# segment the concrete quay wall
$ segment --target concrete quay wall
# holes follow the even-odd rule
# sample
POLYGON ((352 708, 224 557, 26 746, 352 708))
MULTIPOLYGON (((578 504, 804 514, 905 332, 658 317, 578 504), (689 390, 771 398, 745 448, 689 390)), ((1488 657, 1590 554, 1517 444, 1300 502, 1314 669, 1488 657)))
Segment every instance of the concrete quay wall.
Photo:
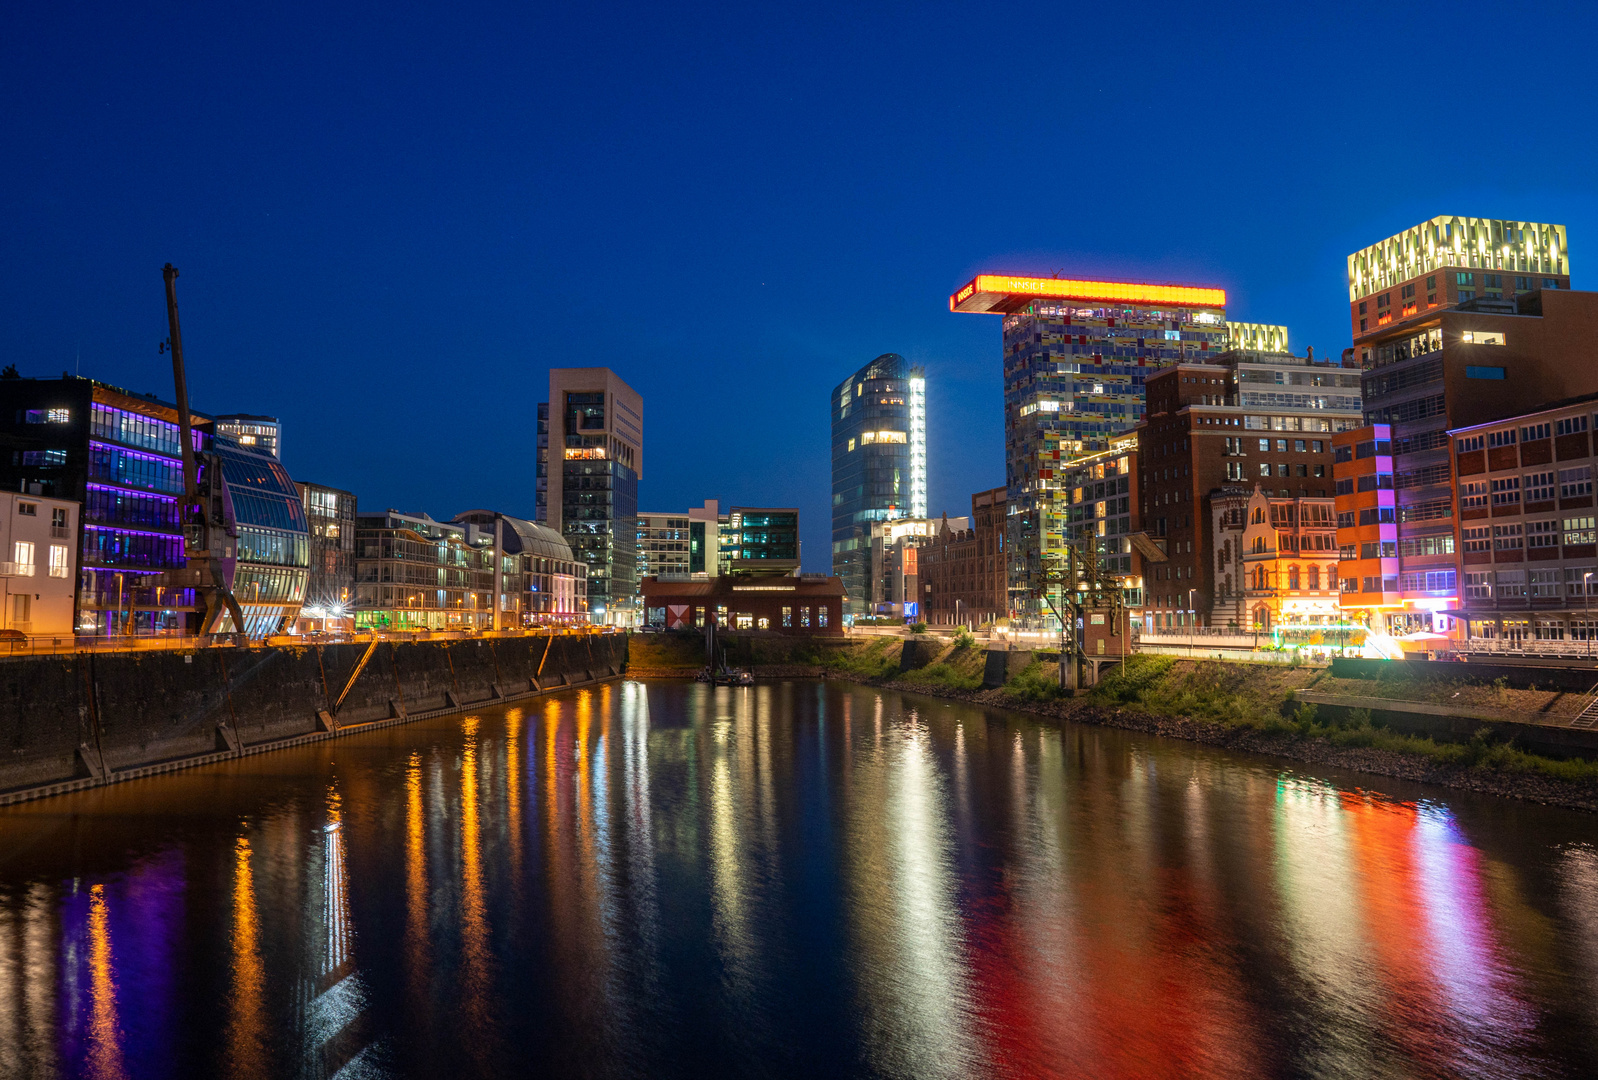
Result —
POLYGON ((46 655, 0 660, 0 803, 38 794, 40 788, 93 786, 162 765, 261 751, 272 744, 361 725, 447 711, 615 677, 626 665, 627 637, 619 634, 565 635, 556 634, 441 641, 381 641, 302 646, 46 655))

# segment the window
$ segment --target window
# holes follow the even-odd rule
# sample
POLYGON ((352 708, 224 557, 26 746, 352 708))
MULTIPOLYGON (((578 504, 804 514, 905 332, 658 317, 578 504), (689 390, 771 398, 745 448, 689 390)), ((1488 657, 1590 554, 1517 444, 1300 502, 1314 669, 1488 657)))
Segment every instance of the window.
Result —
POLYGON ((1474 273, 1456 273, 1456 286, 1474 286, 1474 273))
POLYGON ((792 606, 783 606, 781 609, 781 625, 784 627, 792 627, 792 606))
POLYGON ((1450 555, 1454 553, 1454 539, 1452 535, 1404 539, 1399 546, 1400 555, 1405 558, 1442 555, 1450 555))
POLYGON ((1395 523, 1394 509, 1389 507, 1361 509, 1358 513, 1360 525, 1365 525, 1387 523, 1395 523))
POLYGON ((1358 490, 1362 492, 1378 490, 1393 490, 1393 475, 1389 473, 1373 473, 1358 477, 1357 486, 1358 490))
POLYGON ((1598 579, 1598 568, 1591 566, 1582 567, 1565 567, 1564 573, 1567 595, 1574 597, 1579 597, 1590 594, 1590 590, 1598 587, 1592 579, 1598 579))
POLYGON ((1595 518, 1590 516, 1563 518, 1563 544, 1568 545, 1589 545, 1595 543, 1595 518))
POLYGON ((1278 463, 1276 476, 1283 478, 1290 476, 1290 466, 1285 463, 1278 463))
POLYGON ((1339 463, 1344 463, 1353 460, 1353 448, 1348 445, 1334 446, 1334 462, 1339 463))
POLYGON ((1314 466, 1314 476, 1320 478, 1325 478, 1326 474, 1326 466, 1323 464, 1318 464, 1314 466))
POLYGON ((1558 546, 1559 532, 1557 520, 1530 521, 1525 525, 1526 543, 1527 548, 1553 548, 1558 546))
POLYGON ((1525 475, 1525 498, 1527 502, 1534 502, 1551 501, 1554 497, 1554 472, 1541 472, 1525 475))
POLYGON ((1401 575, 1402 592, 1452 593, 1456 587, 1456 572, 1452 567, 1443 569, 1412 572, 1401 575))
POLYGON ((1522 442, 1530 442, 1549 438, 1551 426, 1548 422, 1525 426, 1520 429, 1520 437, 1522 442))
POLYGON ((1320 440, 1312 440, 1312 452, 1319 454, 1324 452, 1324 441, 1320 440))
POLYGON ((51 545, 49 552, 49 562, 48 575, 53 578, 65 579, 70 576, 69 551, 67 545, 51 545))
POLYGON ((1258 440, 1259 442, 1259 450, 1263 452, 1268 452, 1270 449, 1270 440, 1266 438, 1262 438, 1258 440))
POLYGON ((818 607, 817 612, 817 624, 819 628, 824 628, 828 627, 828 607, 824 605, 818 607))
POLYGON ((856 439, 852 437, 848 440, 847 447, 847 452, 853 452, 856 448, 856 439))
POLYGON ((1466 365, 1466 379, 1493 380, 1501 381, 1506 379, 1506 368, 1499 366, 1478 366, 1466 365))
POLYGON ((1464 331, 1462 335, 1463 343, 1503 346, 1506 344, 1504 334, 1500 332, 1478 331, 1464 331))
POLYGON ((1356 515, 1354 511, 1338 512, 1337 519, 1337 528, 1355 528, 1356 520, 1355 522, 1356 515))
POLYGON ((1484 552, 1491 550, 1491 538, 1490 527, 1486 526, 1462 528, 1463 548, 1465 552, 1484 552))
POLYGON ((1514 429, 1504 430, 1505 431, 1490 432, 1487 436, 1487 444, 1489 448, 1516 445, 1516 433, 1514 429))
POLYGON ((803 628, 809 628, 811 624, 811 610, 809 606, 801 606, 800 611, 800 626, 803 628))
POLYGON ((1259 475, 1262 477, 1267 477, 1271 476, 1271 467, 1269 463, 1262 463, 1259 466, 1259 475))
POLYGON ((1562 572, 1556 569, 1530 570, 1531 596, 1542 598, 1558 598, 1563 591, 1562 572))
POLYGON ((1426 289, 1429 291, 1435 291, 1436 287, 1436 276, 1428 276, 1426 280, 1426 289))
POLYGON ((1484 479, 1479 481, 1466 481, 1460 484, 1460 503, 1462 508, 1479 508, 1488 506, 1488 496, 1487 483, 1484 479))
POLYGON ((1588 430, 1588 418, 1585 414, 1579 416, 1564 418, 1555 422, 1554 429, 1556 435, 1577 434, 1588 430))
POLYGON ((1453 517, 1453 506, 1451 500, 1434 500, 1400 508, 1400 519, 1404 522, 1415 522, 1449 518, 1453 517))
POLYGON ((1522 524, 1493 525, 1494 549, 1500 551, 1521 549, 1523 541, 1522 524))
POLYGON ((1490 481, 1491 489, 1491 501, 1494 506, 1499 506, 1515 504, 1520 501, 1520 477, 1515 477, 1494 478, 1490 481))
POLYGON ((1354 493, 1354 487, 1355 481, 1351 478, 1343 478, 1335 481, 1335 494, 1338 496, 1350 495, 1354 493))
POLYGON ((17 514, 20 516, 37 516, 37 504, 28 502, 17 502, 17 514))
POLYGON ((1494 588, 1497 596, 1501 598, 1514 598, 1525 597, 1526 593, 1525 584, 1525 571, 1499 571, 1495 573, 1494 588))
POLYGON ((1349 577, 1345 577, 1341 579, 1341 591, 1347 593, 1353 593, 1358 592, 1360 583, 1357 578, 1349 577))
POLYGON ((1493 589, 1492 582, 1493 574, 1489 572, 1466 572, 1465 596, 1470 599, 1491 599, 1493 589))
POLYGON ((1476 451, 1483 449, 1485 440, 1483 436, 1478 435, 1458 439, 1456 448, 1460 454, 1476 451))
POLYGON ((19 576, 33 576, 35 572, 35 546, 33 542, 25 541, 15 541, 13 548, 14 573, 19 576))

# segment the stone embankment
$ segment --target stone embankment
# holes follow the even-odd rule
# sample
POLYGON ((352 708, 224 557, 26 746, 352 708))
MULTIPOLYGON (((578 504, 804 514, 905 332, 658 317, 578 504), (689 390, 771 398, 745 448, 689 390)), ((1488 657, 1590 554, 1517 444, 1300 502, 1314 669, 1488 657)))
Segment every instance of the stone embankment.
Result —
POLYGON ((0 660, 0 804, 93 786, 331 737, 340 733, 437 715, 618 677, 627 665, 627 637, 617 634, 511 634, 452 641, 383 641, 287 647, 215 648, 186 651, 61 654, 0 660))

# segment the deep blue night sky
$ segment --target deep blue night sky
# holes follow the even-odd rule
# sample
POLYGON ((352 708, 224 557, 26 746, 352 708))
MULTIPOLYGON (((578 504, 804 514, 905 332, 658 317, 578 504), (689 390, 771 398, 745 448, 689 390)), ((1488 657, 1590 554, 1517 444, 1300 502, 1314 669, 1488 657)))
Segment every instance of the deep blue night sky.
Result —
POLYGON ((1593 5, 1398 7, 1383 5, 1096 6, 702 7, 579 5, 440 10, 444 5, 160 5, 159 14, 63 2, 11 8, 0 44, 1 359, 34 376, 70 370, 170 397, 160 265, 177 264, 194 406, 281 415, 292 474, 356 490, 362 505, 450 514, 478 505, 533 513, 533 417, 551 366, 610 365, 645 396, 644 509, 681 509, 707 499, 802 508, 807 570, 827 567, 830 488, 826 393, 846 374, 881 352, 898 351, 929 369, 932 512, 964 513, 972 491, 1003 482, 998 319, 948 314, 945 297, 981 269, 1223 284, 1233 318, 1288 324, 1295 349, 1335 354, 1347 345, 1346 253, 1440 212, 1525 218, 1569 225, 1579 289, 1597 224, 1593 5))

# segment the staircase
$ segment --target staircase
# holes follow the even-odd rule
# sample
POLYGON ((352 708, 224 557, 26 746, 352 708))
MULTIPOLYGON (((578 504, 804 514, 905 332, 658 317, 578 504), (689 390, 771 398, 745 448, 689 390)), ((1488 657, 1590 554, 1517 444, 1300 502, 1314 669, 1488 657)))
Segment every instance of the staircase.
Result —
POLYGON ((1572 721, 1569 726, 1574 728, 1591 729, 1598 726, 1598 686, 1595 686, 1589 693, 1582 709, 1572 721))

